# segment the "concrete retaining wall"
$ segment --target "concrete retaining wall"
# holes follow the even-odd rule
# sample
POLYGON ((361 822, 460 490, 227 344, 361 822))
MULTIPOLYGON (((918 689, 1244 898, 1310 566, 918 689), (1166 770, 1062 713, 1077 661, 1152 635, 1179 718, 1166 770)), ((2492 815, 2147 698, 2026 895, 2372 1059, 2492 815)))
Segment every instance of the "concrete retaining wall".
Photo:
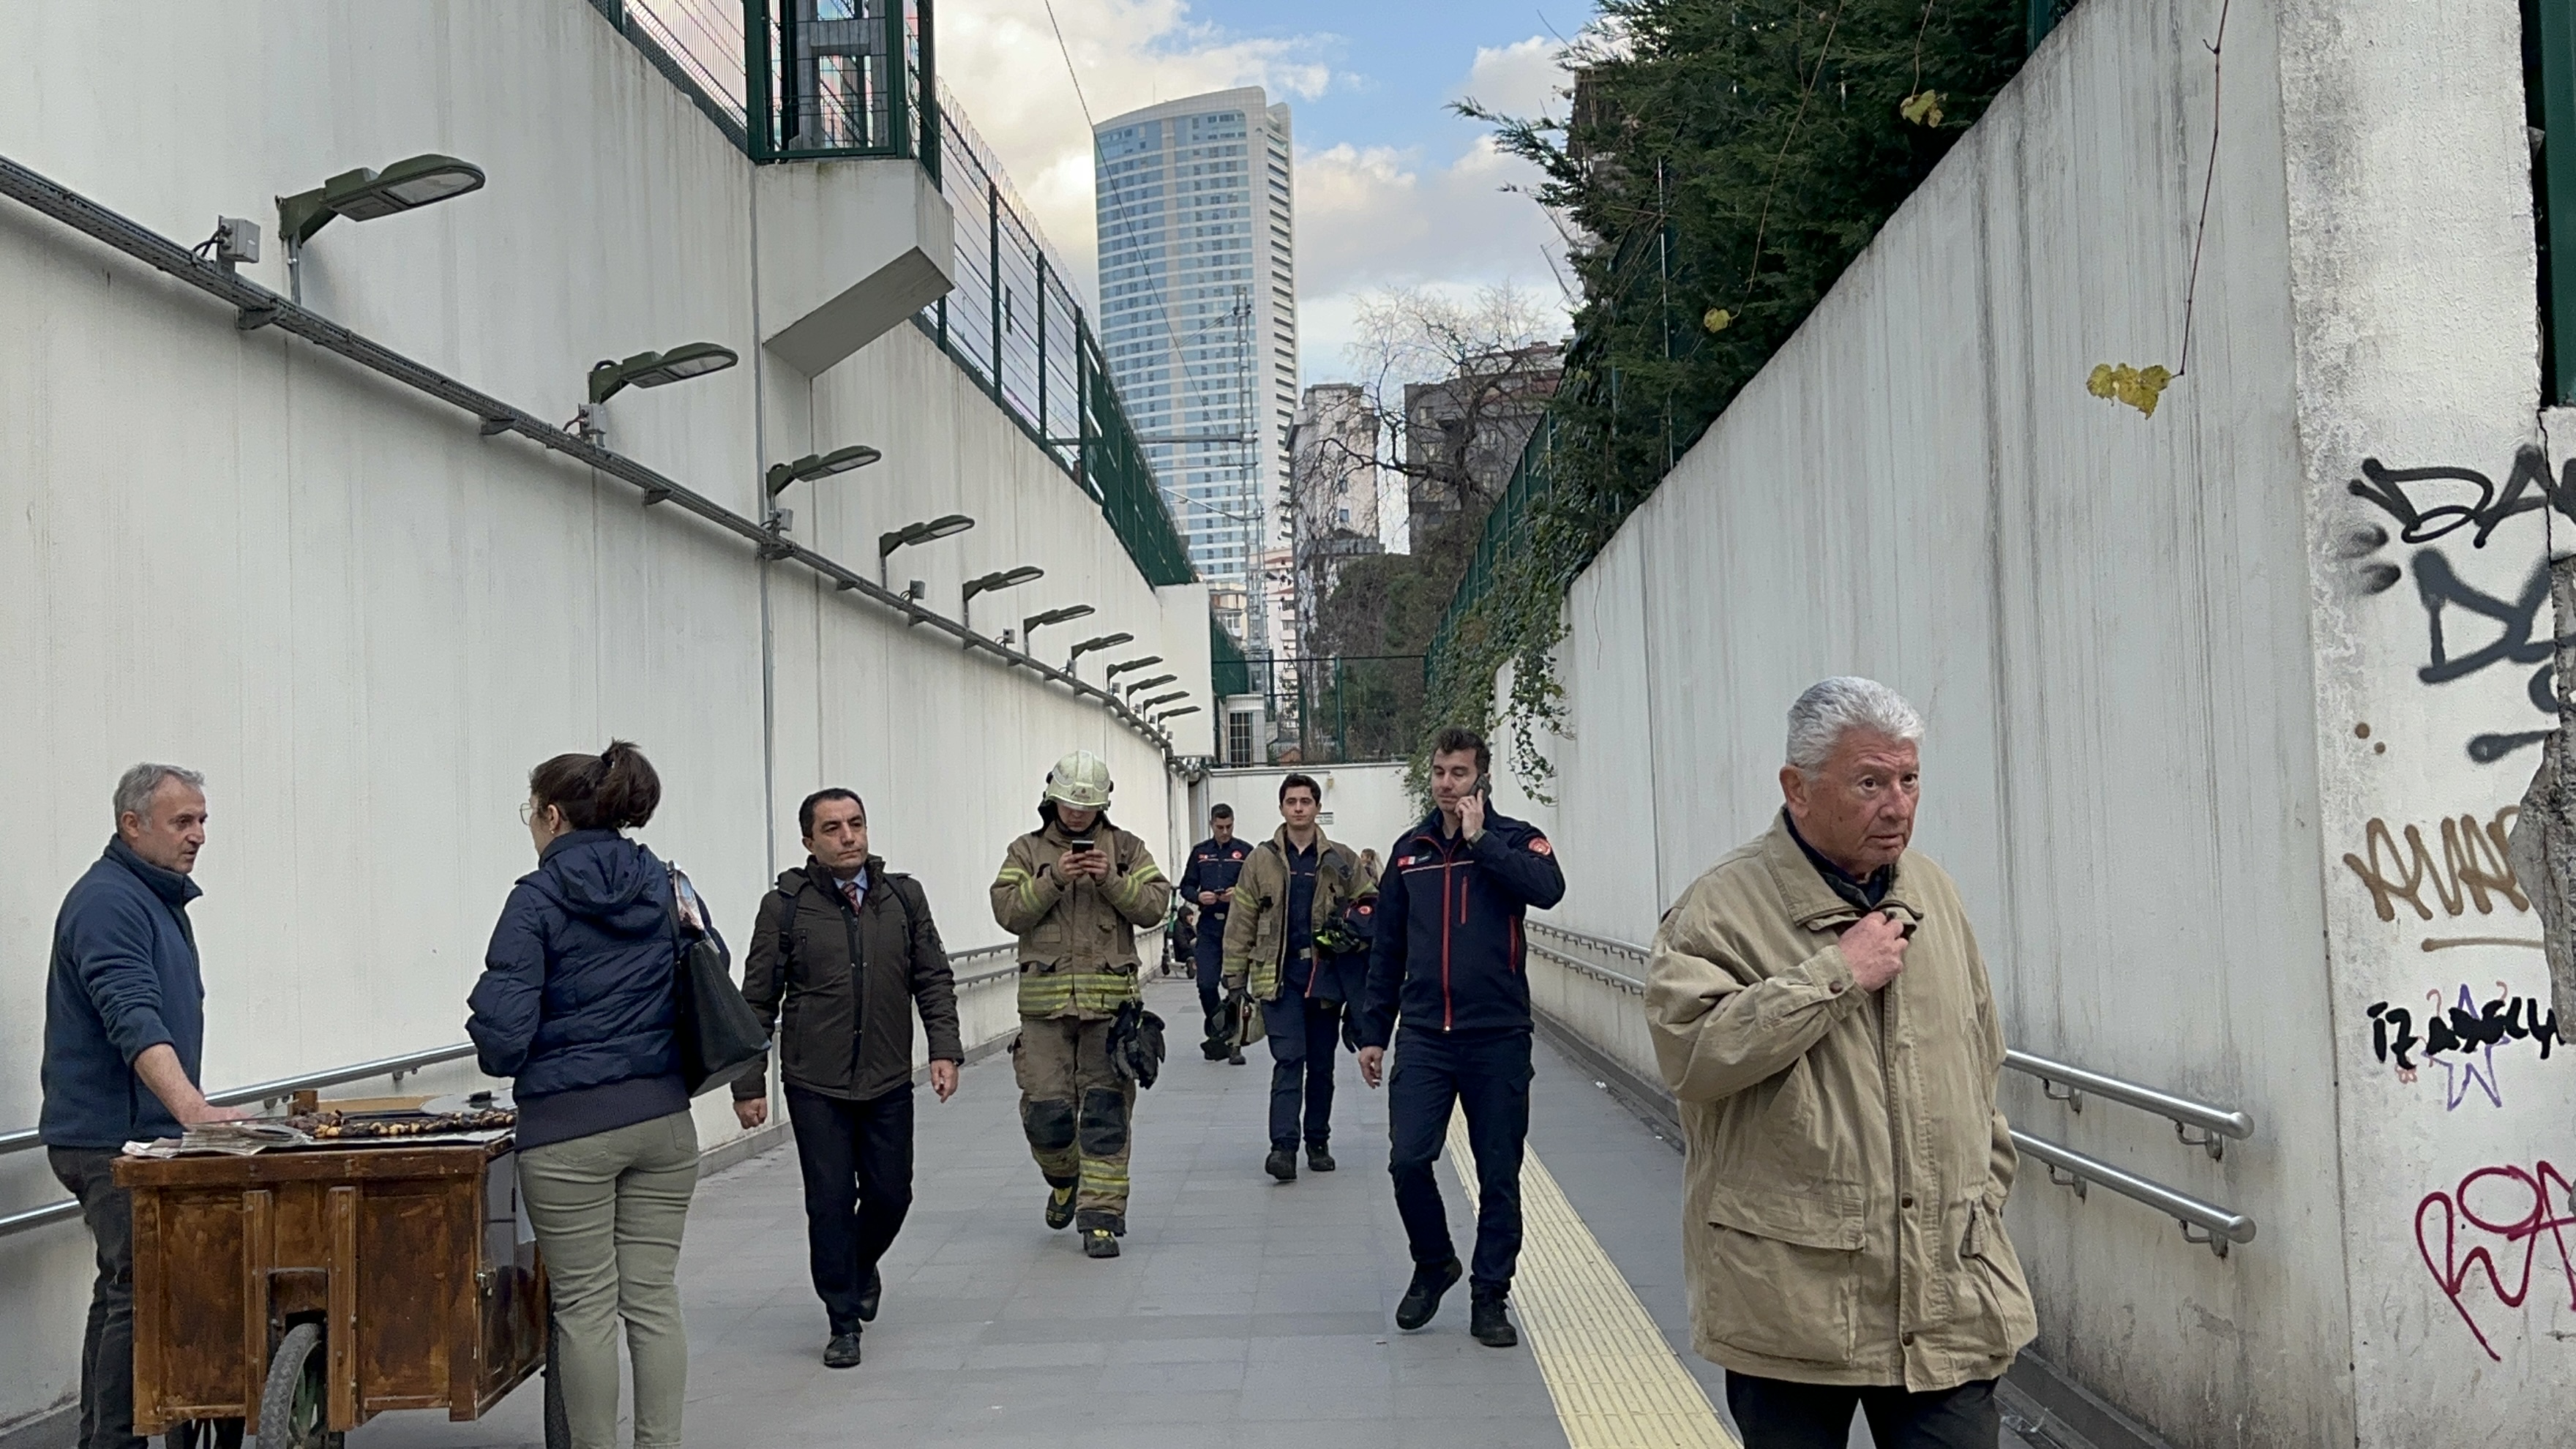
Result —
POLYGON ((2152 1116, 2092 1102, 2078 1115, 2011 1078, 2005 1100, 2018 1125, 2257 1218, 2260 1238, 2220 1261, 2148 1209, 2098 1189, 2079 1202, 2026 1164, 2009 1219, 2041 1299, 2043 1354, 2182 1445, 2405 1445, 2437 1436, 2536 1447, 2563 1436, 2527 1406, 2576 1389, 2576 1291, 2551 1232, 2566 1192, 2551 1144, 2576 1105, 2567 1063, 2525 1037, 2431 1053, 2430 1016, 2547 997, 2537 926, 2503 862, 2500 834, 2535 762, 2550 624, 2540 583, 2550 471, 2538 455, 2534 258, 2517 9, 2505 1, 2319 0, 2231 8, 2215 93, 2216 0, 2087 0, 1572 589, 1559 667, 1571 724, 1546 822, 1572 885, 1560 923, 1637 942, 1700 869, 1768 823, 1788 701, 1824 674, 1869 673, 1907 692, 1930 719, 1919 843, 1961 881, 2016 1046, 2252 1113, 2259 1135, 2213 1162, 2152 1116), (2199 279, 2189 365, 2151 420, 2085 392, 2096 363, 2176 365, 2196 243, 2199 279), (2195 231, 2217 113, 2215 179, 2205 239, 2195 231))
MULTIPOLYGON (((998 942, 985 892, 1009 836, 1029 826, 1045 766, 1077 744, 1105 753, 1121 784, 1116 816, 1169 860, 1172 797, 1159 749, 1084 700, 783 566, 764 571, 747 545, 516 438, 478 438, 475 420, 272 330, 238 332, 229 310, 11 202, 0 210, 0 673, 0 790, 11 802, 0 875, 0 1129, 34 1123, 45 970, 56 904, 110 834, 109 787, 139 757, 205 769, 213 812, 194 916, 209 990, 205 1079, 218 1088, 456 1040, 494 914, 532 854, 515 814, 530 767, 550 754, 636 739, 664 776, 664 804, 641 838, 691 871, 739 949, 774 866, 798 860, 795 803, 823 782, 863 791, 880 853, 921 879, 952 948, 998 942)), ((735 348, 741 367, 607 404, 608 444, 753 517, 766 463, 862 441, 887 455, 870 469, 788 491, 798 539, 871 574, 877 531, 955 510, 977 517, 975 531, 896 556, 952 618, 963 578, 1027 562, 1046 580, 977 602, 985 633, 1042 608, 1088 601, 1094 617, 1040 636, 1050 657, 1091 633, 1134 632, 1134 651, 1204 659, 1206 624, 1143 582, 1093 503, 925 339, 903 325, 815 379, 760 351, 751 165, 584 0, 390 6, 346 1, 290 10, 245 2, 134 17, 81 7, 16 7, 0 23, 0 153, 184 243, 231 213, 269 229, 258 281, 289 290, 272 197, 433 149, 478 162, 485 189, 409 215, 330 225, 304 253, 303 302, 378 342, 540 415, 571 418, 591 362, 703 339, 735 348)), ((48 1409, 70 1392, 89 1277, 86 1239, 68 1225, 0 1240, 0 1427, 48 1409)), ((37 1152, 0 1158, 0 1213, 60 1197, 37 1152)), ((719 1098, 699 1104, 710 1147, 736 1131, 719 1098)), ((995 1034, 986 993, 970 996, 970 1039, 995 1034)), ((471 1079, 460 1066, 413 1079, 425 1091, 471 1079)))

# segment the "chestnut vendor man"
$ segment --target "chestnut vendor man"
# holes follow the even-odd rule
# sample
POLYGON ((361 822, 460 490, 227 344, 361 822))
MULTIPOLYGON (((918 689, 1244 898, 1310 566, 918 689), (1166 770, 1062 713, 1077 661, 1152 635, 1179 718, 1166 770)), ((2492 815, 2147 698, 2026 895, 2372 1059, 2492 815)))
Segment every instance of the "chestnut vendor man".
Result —
POLYGON ((1522 926, 1527 909, 1555 906, 1566 890, 1551 844, 1534 827, 1488 809, 1489 746, 1473 731, 1451 726, 1434 737, 1430 772, 1435 810, 1394 844, 1380 886, 1357 1056, 1362 1077, 1372 1089, 1379 1084, 1390 1040, 1396 1057, 1390 1090, 1391 1176, 1416 1270, 1396 1312, 1396 1325, 1407 1331, 1426 1325, 1461 1274, 1434 1171, 1455 1105, 1464 1111, 1478 1182, 1478 1225, 1473 1256, 1471 1334, 1488 1347, 1518 1343, 1505 1306, 1522 1236, 1519 1177, 1528 1123, 1532 1025, 1522 926))
MULTIPOLYGON (((860 1363, 862 1324, 875 1319, 883 1286, 877 1263, 896 1236, 911 1206, 914 1133, 911 1018, 917 1009, 928 1043, 930 1085, 943 1103, 955 1092, 962 1055, 951 969, 921 885, 871 853, 864 802, 848 789, 826 787, 803 800, 798 817, 809 860, 783 874, 761 904, 746 959, 744 995, 766 1029, 776 1024, 781 1071, 803 1179, 812 1283, 827 1312, 830 1332, 823 1363, 841 1369, 860 1363)), ((768 1118, 766 1060, 733 1083, 737 1117, 747 1130, 768 1118)))
POLYGON ((242 1118, 239 1110, 209 1105, 199 1087, 204 1021, 199 956, 186 908, 201 892, 190 876, 205 838, 208 815, 203 776, 180 767, 146 763, 127 770, 112 793, 114 832, 104 851, 66 895, 56 922, 47 991, 39 1132, 53 1173, 78 1199, 95 1244, 97 1271, 84 1334, 79 1391, 78 1449, 139 1449, 147 1442, 133 1433, 133 1240, 131 1194, 112 1183, 111 1166, 125 1141, 179 1137, 185 1128, 242 1118))

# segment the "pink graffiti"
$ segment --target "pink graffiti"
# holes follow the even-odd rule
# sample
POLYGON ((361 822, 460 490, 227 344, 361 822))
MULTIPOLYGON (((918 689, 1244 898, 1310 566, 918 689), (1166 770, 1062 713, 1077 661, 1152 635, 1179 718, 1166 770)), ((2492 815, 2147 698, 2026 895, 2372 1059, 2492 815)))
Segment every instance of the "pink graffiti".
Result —
POLYGON ((2531 1293, 2534 1264, 2544 1234, 2554 1246, 2559 1260, 2558 1272, 2568 1282, 2570 1310, 2576 1310, 2576 1259, 2571 1259, 2564 1230, 2576 1224, 2576 1211, 2569 1206, 2570 1180, 2545 1159, 2529 1170, 2513 1165, 2481 1167, 2463 1177, 2453 1192, 2434 1191, 2420 1200, 2414 1220, 2419 1255, 2490 1359, 2502 1361, 2462 1296, 2473 1270, 2483 1274, 2497 1300, 2507 1308, 2520 1308, 2531 1293), (2518 1244, 2522 1260, 2509 1290, 2496 1261, 2496 1251, 2510 1261, 2518 1244), (2475 1241, 2462 1251, 2462 1225, 2494 1241, 2475 1241), (2428 1221, 2439 1215, 2439 1257, 2427 1232, 2428 1221), (2473 1191, 2485 1201, 2473 1206, 2473 1191))

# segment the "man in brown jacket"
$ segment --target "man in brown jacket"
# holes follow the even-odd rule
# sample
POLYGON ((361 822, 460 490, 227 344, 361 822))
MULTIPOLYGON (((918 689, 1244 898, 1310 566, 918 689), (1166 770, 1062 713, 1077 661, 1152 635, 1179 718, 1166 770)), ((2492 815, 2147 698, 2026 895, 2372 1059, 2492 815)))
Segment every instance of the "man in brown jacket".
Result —
POLYGON ((1131 1122, 1138 1084, 1113 1061, 1113 1030, 1124 1010, 1132 1021, 1142 1014, 1134 931, 1162 923, 1173 892, 1141 838, 1110 823, 1106 813, 1113 785, 1105 762, 1088 750, 1075 750, 1050 772, 1040 806, 1040 827, 1011 841, 990 892, 995 922, 1018 937, 1020 1032, 1011 1046, 1027 1142, 1049 1188, 1044 1220, 1052 1230, 1078 1222, 1087 1257, 1114 1258, 1125 1230, 1131 1122))
POLYGON ((1663 1077, 1680 1102, 1686 1141, 1685 1257, 1697 1351, 1727 1368, 1727 1398, 1748 1449, 1842 1449, 1858 1407, 1881 1449, 1995 1449, 2000 1429, 1993 1384, 2036 1331, 2030 1295, 2000 1217, 2017 1161, 1994 1091, 2005 1050, 1983 963, 1954 883, 1933 861, 1908 849, 1918 799, 1920 716, 1885 685, 1846 676, 1813 685, 1790 710, 1784 811, 1764 835, 1717 862, 1664 917, 1649 969, 1646 1005, 1663 1077))
MULTIPOLYGON (((917 1007, 927 1037, 931 1086, 942 1102, 956 1090, 962 1052, 951 970, 922 888, 870 853, 864 803, 847 789, 827 788, 806 797, 798 813, 809 862, 782 874, 759 908, 745 963, 744 997, 775 1036, 803 1180, 812 1282, 830 1320, 825 1365, 839 1369, 859 1364, 861 1325, 876 1316, 882 1285, 877 1262, 895 1237, 911 1205, 914 1128, 911 1018, 917 1007)), ((768 1118, 766 1060, 733 1083, 737 1119, 749 1130, 768 1118)))

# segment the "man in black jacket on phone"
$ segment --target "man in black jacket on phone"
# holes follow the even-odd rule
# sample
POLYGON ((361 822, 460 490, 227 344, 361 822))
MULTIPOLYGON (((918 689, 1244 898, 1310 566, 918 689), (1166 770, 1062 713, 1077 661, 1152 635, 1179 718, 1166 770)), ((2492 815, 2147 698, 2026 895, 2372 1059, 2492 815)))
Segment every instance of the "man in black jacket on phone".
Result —
POLYGON ((1382 877, 1360 1034, 1359 1069, 1370 1087, 1379 1085, 1390 1038, 1396 1058, 1390 1090, 1391 1177, 1416 1270, 1396 1313, 1397 1327, 1410 1331, 1426 1325, 1461 1274, 1434 1171, 1456 1103, 1464 1109, 1478 1180, 1478 1226, 1473 1258, 1471 1333, 1489 1347, 1518 1343, 1505 1306, 1521 1239, 1519 1175, 1528 1123, 1532 1032, 1522 922, 1528 907, 1550 908, 1564 896, 1564 880, 1547 839, 1530 825, 1488 811, 1490 748, 1475 732, 1451 726, 1434 737, 1431 772, 1434 811, 1395 843, 1382 877))
MULTIPOLYGON (((914 1132, 911 1017, 917 1008, 927 1036, 930 1085, 943 1103, 956 1089, 963 1054, 950 966, 924 893, 913 877, 889 871, 869 850, 864 803, 847 789, 826 788, 804 799, 799 816, 809 861, 783 873, 761 904, 745 964, 744 995, 765 1027, 773 1025, 803 1179, 812 1281, 830 1320, 824 1364, 839 1369, 859 1364, 862 1324, 876 1316, 882 1285, 877 1262, 895 1237, 911 1206, 914 1132)), ((737 1118, 746 1129, 763 1125, 768 1113, 766 1059, 734 1081, 737 1118)))

